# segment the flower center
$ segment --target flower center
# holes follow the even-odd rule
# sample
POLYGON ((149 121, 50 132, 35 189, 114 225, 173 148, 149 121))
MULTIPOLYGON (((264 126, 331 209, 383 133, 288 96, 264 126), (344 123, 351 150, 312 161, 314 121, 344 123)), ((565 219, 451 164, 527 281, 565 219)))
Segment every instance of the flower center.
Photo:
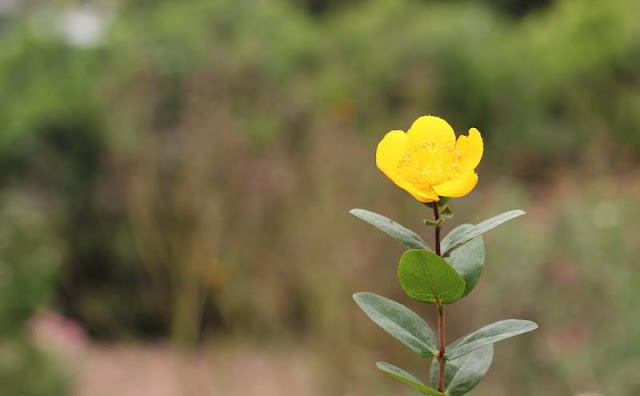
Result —
POLYGON ((460 161, 462 156, 459 150, 456 149, 455 142, 439 143, 428 141, 412 146, 406 151, 398 164, 398 170, 405 176, 408 181, 417 186, 431 187, 460 177, 460 161))

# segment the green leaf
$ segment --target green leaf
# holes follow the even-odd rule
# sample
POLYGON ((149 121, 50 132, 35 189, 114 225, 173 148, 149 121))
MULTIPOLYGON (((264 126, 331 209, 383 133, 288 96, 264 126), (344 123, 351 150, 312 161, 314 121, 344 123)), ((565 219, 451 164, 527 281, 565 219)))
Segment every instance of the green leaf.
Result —
POLYGON ((442 217, 437 220, 428 219, 424 219, 424 221, 425 225, 435 227, 440 227, 446 220, 446 218, 442 217))
POLYGON ((378 295, 370 293, 356 293, 353 297, 356 302, 366 315, 385 331, 408 347, 422 356, 433 356, 437 350, 437 340, 434 333, 425 321, 407 307, 394 301, 378 295))
MULTIPOLYGON (((484 243, 482 237, 478 236, 454 251, 444 259, 465 279, 465 290, 462 297, 466 296, 474 289, 478 282, 482 272, 484 264, 485 253, 484 248, 484 243)), ((454 240, 462 234, 466 233, 473 225, 465 224, 457 227, 450 232, 442 241, 442 246, 450 246, 452 240, 454 240)))
POLYGON ((449 361, 459 358, 467 354, 484 346, 521 334, 537 329, 538 325, 532 321, 524 320, 510 319, 493 323, 482 328, 468 335, 463 337, 455 342, 447 349, 446 354, 449 361))
POLYGON ((379 362, 376 364, 379 369, 395 378, 400 381, 410 385, 424 394, 431 396, 446 396, 446 395, 433 389, 428 387, 424 384, 418 379, 416 377, 397 367, 385 362, 379 362))
POLYGON ((451 239, 447 244, 442 246, 443 255, 446 256, 456 249, 475 238, 487 232, 501 224, 515 218, 525 214, 525 212, 521 210, 513 210, 501 214, 491 218, 471 227, 456 237, 451 239))
MULTIPOLYGON (((493 345, 487 345, 453 361, 448 361, 445 367, 445 394, 452 396, 460 396, 466 394, 478 385, 487 372, 492 362, 493 356, 493 345)), ((433 359, 431 366, 431 385, 437 388, 439 364, 437 359, 433 359)))
POLYGON ((402 255, 398 270, 398 277, 402 287, 409 296, 414 299, 422 302, 433 303, 439 300, 447 304, 452 303, 460 299, 465 289, 465 280, 458 274, 454 268, 437 255, 427 250, 408 250, 402 255))
POLYGON ((410 229, 406 228, 392 220, 379 214, 362 209, 352 209, 349 213, 372 225, 386 233, 390 236, 410 249, 424 249, 431 250, 431 248, 424 242, 420 236, 410 229))
POLYGON ((442 207, 440 211, 440 216, 446 219, 449 219, 453 217, 453 211, 449 205, 446 205, 442 207))

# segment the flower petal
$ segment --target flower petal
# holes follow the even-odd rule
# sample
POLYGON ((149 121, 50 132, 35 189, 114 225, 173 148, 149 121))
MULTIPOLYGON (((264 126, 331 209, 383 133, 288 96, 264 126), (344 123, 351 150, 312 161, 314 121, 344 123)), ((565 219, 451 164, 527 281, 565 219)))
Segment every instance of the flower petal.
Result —
POLYGON ((415 189, 410 186, 409 188, 403 188, 407 191, 417 200, 424 203, 434 202, 438 202, 440 198, 435 192, 431 191, 419 191, 415 189))
POLYGON ((455 142, 455 134, 451 126, 444 120, 438 117, 432 116, 421 116, 412 125, 407 134, 412 145, 419 144, 429 141, 435 143, 451 143, 455 142))
POLYGON ((395 130, 387 133, 377 147, 376 156, 376 165, 384 174, 396 184, 407 191, 410 187, 409 183, 402 177, 398 166, 400 161, 406 153, 408 145, 408 137, 403 131, 395 130))
POLYGON ((475 128, 470 128, 468 136, 460 135, 456 143, 456 150, 460 152, 461 156, 460 163, 460 168, 462 172, 471 171, 477 167, 483 155, 483 141, 479 131, 475 128))
POLYGON ((378 145, 376 153, 376 165, 381 171, 397 185, 411 194, 416 199, 422 202, 432 202, 440 200, 438 195, 429 188, 425 187, 419 188, 410 183, 400 169, 398 165, 405 154, 409 145, 409 139, 406 133, 397 129, 386 134, 382 140, 378 145))
POLYGON ((433 187, 433 189, 438 195, 446 197, 461 197, 468 194, 476 185, 478 180, 478 175, 472 170, 465 173, 460 177, 433 187))
POLYGON ((403 156, 407 149, 408 143, 408 137, 403 131, 395 130, 387 133, 377 146, 376 157, 376 164, 386 175, 388 171, 396 171, 399 161, 403 156))

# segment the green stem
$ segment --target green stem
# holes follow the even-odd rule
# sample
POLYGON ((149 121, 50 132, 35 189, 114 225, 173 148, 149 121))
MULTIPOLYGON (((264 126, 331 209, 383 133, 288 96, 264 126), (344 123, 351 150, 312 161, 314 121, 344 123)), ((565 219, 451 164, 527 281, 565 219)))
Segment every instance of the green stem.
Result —
MULTIPOLYGON (((439 300, 437 301, 438 319, 438 337, 439 349, 437 357, 439 366, 438 375, 438 391, 444 392, 445 388, 445 368, 446 364, 445 349, 446 343, 445 332, 446 326, 444 304, 439 300)), ((440 226, 435 226, 435 253, 439 256, 441 256, 441 243, 440 226)), ((439 208, 437 202, 433 202, 432 205, 434 213, 434 221, 438 221, 440 218, 439 208)))

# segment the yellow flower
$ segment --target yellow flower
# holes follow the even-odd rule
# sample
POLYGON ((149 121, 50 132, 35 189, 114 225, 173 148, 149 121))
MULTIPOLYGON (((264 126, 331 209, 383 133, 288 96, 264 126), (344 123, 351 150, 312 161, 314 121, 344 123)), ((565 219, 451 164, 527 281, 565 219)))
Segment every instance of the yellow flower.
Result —
POLYGON ((469 193, 476 185, 478 178, 475 170, 481 159, 483 152, 483 141, 478 129, 470 128, 468 136, 459 136, 457 141, 452 127, 443 119, 433 116, 422 116, 415 121, 407 133, 397 130, 387 133, 377 147, 376 158, 377 167, 396 184, 421 202, 437 202, 441 197, 460 197, 469 193))

